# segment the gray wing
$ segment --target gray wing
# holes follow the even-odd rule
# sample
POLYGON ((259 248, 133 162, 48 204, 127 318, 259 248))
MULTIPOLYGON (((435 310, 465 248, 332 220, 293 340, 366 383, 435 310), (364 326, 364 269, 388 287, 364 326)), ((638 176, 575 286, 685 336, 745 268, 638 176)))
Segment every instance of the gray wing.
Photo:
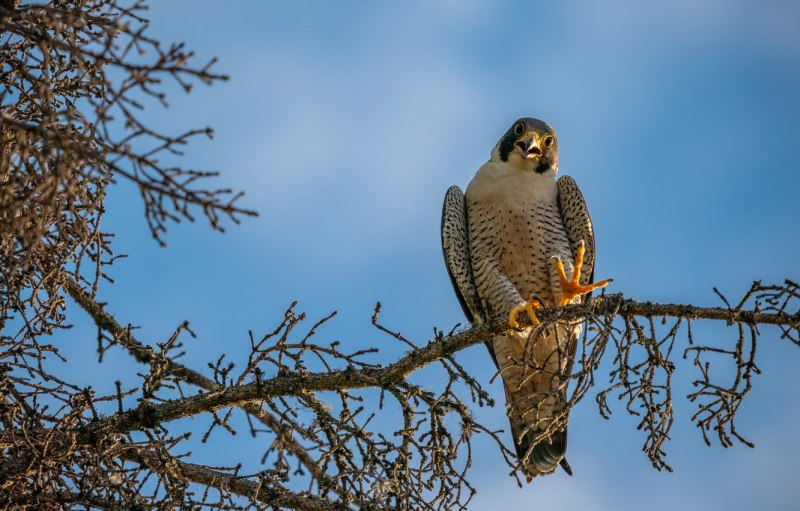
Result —
POLYGON ((593 282, 595 261, 595 240, 592 223, 586 204, 575 180, 569 176, 563 176, 557 180, 558 196, 558 205, 564 228, 570 243, 573 257, 577 254, 577 247, 582 239, 585 243, 585 252, 583 260, 583 268, 580 285, 585 285, 593 282))
MULTIPOLYGON (((565 232, 570 243, 572 255, 576 257, 579 243, 583 240, 585 244, 585 250, 580 284, 585 285, 593 282, 594 274, 596 248, 592 222, 584 199, 574 179, 566 175, 557 179, 558 199, 558 206, 565 232)), ((535 445, 530 459, 543 461, 548 461, 552 464, 560 457, 560 464, 567 474, 572 475, 572 471, 564 455, 566 448, 567 432, 566 428, 554 435, 553 444, 542 449, 535 445)), ((568 350, 571 360, 565 370, 565 374, 570 375, 577 341, 577 334, 570 339, 570 346, 568 350)), ((592 293, 588 293, 583 300, 589 300, 592 293)))
POLYGON ((472 323, 483 323, 487 319, 480 302, 471 267, 468 228, 465 196, 458 186, 451 186, 446 193, 443 206, 441 226, 441 233, 443 253, 447 270, 456 294, 466 317, 472 323))

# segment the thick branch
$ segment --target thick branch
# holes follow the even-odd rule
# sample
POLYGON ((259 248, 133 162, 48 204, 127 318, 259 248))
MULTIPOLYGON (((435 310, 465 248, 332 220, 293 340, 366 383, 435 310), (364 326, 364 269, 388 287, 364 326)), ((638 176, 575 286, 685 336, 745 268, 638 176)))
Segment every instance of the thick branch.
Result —
MULTIPOLYGON (((508 331, 506 318, 498 318, 489 323, 475 326, 454 335, 441 337, 430 342, 425 346, 411 351, 392 364, 379 368, 349 369, 315 373, 302 373, 288 372, 269 379, 166 402, 158 405, 144 403, 138 407, 101 421, 91 428, 93 432, 120 433, 150 427, 156 424, 232 406, 241 406, 249 402, 281 396, 299 396, 309 392, 329 391, 347 388, 390 388, 403 380, 411 373, 433 362, 508 331)), ((657 304, 626 299, 620 294, 597 297, 589 304, 541 309, 538 314, 543 323, 559 320, 583 318, 589 316, 611 315, 720 320, 730 322, 779 325, 792 328, 800 327, 800 314, 766 313, 755 310, 736 310, 673 304, 657 304)))
POLYGON ((784 313, 769 313, 756 310, 747 310, 713 307, 700 307, 692 305, 674 304, 661 304, 649 302, 639 302, 633 299, 625 299, 622 293, 603 296, 595 299, 587 305, 574 305, 558 309, 548 309, 540 315, 544 319, 564 319, 579 318, 585 316, 588 307, 595 315, 613 314, 625 316, 630 315, 648 317, 670 317, 696 320, 703 319, 724 321, 728 323, 764 324, 794 327, 800 326, 800 312, 792 315, 784 313))

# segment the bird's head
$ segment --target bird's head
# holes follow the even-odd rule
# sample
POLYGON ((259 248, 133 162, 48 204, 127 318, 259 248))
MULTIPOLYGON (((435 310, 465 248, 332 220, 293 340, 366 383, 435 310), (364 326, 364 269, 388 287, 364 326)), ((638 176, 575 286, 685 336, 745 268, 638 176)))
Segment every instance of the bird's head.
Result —
POLYGON ((515 122, 499 141, 492 152, 493 159, 510 163, 524 170, 529 170, 541 174, 550 173, 555 174, 558 167, 558 143, 555 131, 546 123, 540 120, 532 118, 521 118, 515 122))

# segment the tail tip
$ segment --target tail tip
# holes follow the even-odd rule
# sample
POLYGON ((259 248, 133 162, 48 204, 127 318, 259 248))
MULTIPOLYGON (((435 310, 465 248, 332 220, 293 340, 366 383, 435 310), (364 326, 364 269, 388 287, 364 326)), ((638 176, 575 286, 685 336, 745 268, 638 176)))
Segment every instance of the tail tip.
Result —
POLYGON ((573 473, 571 467, 567 461, 565 456, 560 461, 559 463, 562 468, 569 476, 573 476, 573 473))

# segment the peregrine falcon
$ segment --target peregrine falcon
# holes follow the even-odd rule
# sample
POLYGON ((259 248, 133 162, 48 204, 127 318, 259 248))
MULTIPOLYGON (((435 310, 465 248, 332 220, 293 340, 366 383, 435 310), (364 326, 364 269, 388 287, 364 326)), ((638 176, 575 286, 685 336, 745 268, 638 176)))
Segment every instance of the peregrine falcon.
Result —
POLYGON ((552 307, 582 302, 590 292, 611 282, 607 280, 592 284, 595 255, 595 243, 592 225, 584 199, 574 180, 567 176, 555 179, 558 169, 558 141, 555 131, 545 122, 531 118, 522 118, 515 122, 493 148, 490 160, 479 169, 464 193, 455 185, 446 192, 442 218, 442 243, 446 266, 454 288, 465 314, 471 323, 484 323, 497 316, 507 317, 511 330, 486 343, 503 380, 513 439, 520 465, 529 483, 533 477, 553 472, 559 463, 569 475, 571 470, 565 458, 567 410, 566 389, 581 327, 579 323, 536 328, 539 323, 535 311, 542 306, 552 307), (517 319, 522 311, 530 318, 532 326, 520 329, 517 319))

